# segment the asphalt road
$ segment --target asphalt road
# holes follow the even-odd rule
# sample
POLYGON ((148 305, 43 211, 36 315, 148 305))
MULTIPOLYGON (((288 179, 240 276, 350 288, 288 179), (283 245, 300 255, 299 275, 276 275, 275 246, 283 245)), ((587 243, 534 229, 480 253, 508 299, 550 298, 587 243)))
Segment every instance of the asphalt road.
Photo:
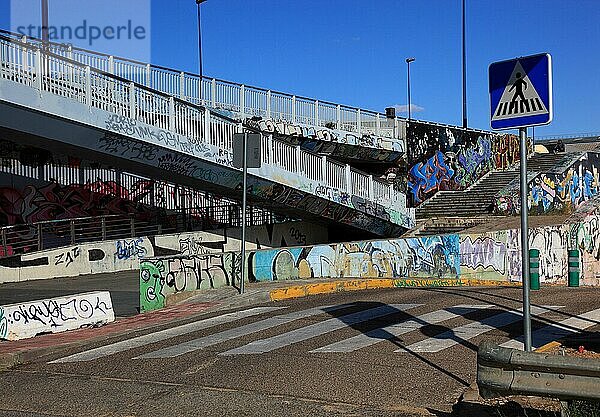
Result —
MULTIPOLYGON (((0 415, 103 416, 308 416, 404 416, 423 415, 425 408, 433 415, 446 416, 465 388, 474 381, 476 372, 476 347, 484 338, 504 343, 521 335, 521 316, 509 312, 520 307, 521 290, 517 288, 471 289, 435 289, 374 290, 333 294, 275 303, 240 308, 233 314, 221 311, 130 335, 126 339, 116 338, 42 358, 37 362, 1 373, 2 398, 0 415)), ((591 288, 546 288, 531 295, 535 307, 548 306, 533 321, 534 331, 600 307, 599 290, 591 288)), ((600 330, 600 320, 590 318, 588 330, 600 330)))

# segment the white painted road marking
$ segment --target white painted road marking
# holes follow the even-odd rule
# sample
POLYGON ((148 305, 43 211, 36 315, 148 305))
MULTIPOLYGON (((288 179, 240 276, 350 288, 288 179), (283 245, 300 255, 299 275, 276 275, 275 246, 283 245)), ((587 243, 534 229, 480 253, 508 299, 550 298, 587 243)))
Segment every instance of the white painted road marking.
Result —
MULTIPOLYGON (((358 311, 338 317, 333 316, 301 328, 250 343, 224 352, 219 355, 258 354, 268 352, 358 324, 417 307, 423 304, 392 304, 358 311)), ((61 363, 89 361, 216 326, 283 309, 289 307, 257 307, 209 318, 100 347, 58 359, 49 363, 61 363)), ((404 319, 395 324, 375 329, 310 351, 311 353, 350 352, 432 325, 460 317, 477 310, 493 308, 493 305, 458 305, 404 319)), ((341 310, 357 305, 346 304, 334 306, 325 306, 273 316, 261 320, 140 355, 133 359, 166 358, 175 357, 224 342, 273 328, 301 319, 341 310)), ((471 322, 397 350, 395 352, 439 352, 485 333, 512 324, 522 319, 522 313, 516 310, 503 312, 476 322, 471 322)), ((583 330, 600 323, 600 308, 532 332, 535 346, 539 346, 557 338, 583 330)), ((532 314, 540 315, 563 306, 532 306, 532 314)), ((506 342, 501 346, 522 349, 522 338, 506 342)))
POLYGON ((227 351, 219 355, 257 354, 271 351, 296 343, 316 337, 342 328, 388 315, 420 306, 420 304, 394 304, 390 305, 385 305, 353 313, 339 317, 333 318, 276 336, 269 338, 252 342, 244 346, 227 351))
POLYGON ((85 361, 93 360, 131 349, 183 335, 222 324, 265 313, 282 309, 288 307, 257 307, 245 310, 221 315, 205 319, 157 332, 111 344, 72 355, 50 362, 48 363, 63 363, 85 361))
POLYGON ((234 339, 265 330, 284 324, 300 319, 349 307, 353 304, 346 304, 344 305, 319 307, 290 313, 269 318, 264 320, 203 337, 148 353, 134 358, 135 359, 165 358, 169 358, 178 356, 234 339))
MULTIPOLYGON (((558 323, 544 327, 532 332, 532 342, 535 347, 540 347, 550 342, 586 329, 595 325, 600 324, 600 308, 574 317, 568 318, 558 323)), ((523 350, 523 336, 502 344, 499 346, 523 350)))
POLYGON ((458 305, 443 310, 439 310, 432 312, 392 325, 382 328, 375 329, 366 333, 362 334, 310 351, 312 353, 338 353, 351 352, 380 342, 386 340, 414 331, 426 326, 439 323, 453 319, 469 313, 479 309, 484 309, 492 307, 492 305, 458 305))
MULTIPOLYGON (((514 310, 492 316, 477 322, 470 323, 450 330, 400 349, 395 352, 406 352, 433 353, 441 351, 460 343, 460 342, 469 340, 486 332, 506 326, 521 320, 522 312, 514 310)), ((560 308, 560 306, 546 306, 540 307, 532 306, 531 310, 532 314, 537 315, 545 313, 552 309, 560 308)))

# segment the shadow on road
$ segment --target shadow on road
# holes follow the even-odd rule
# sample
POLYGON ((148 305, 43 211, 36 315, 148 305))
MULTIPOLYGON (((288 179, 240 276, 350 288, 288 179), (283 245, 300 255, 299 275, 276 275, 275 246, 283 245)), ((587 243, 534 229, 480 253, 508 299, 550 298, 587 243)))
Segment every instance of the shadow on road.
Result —
MULTIPOLYGON (((476 290, 472 290, 461 288, 461 290, 441 288, 433 288, 429 289, 422 289, 422 290, 459 296, 480 302, 492 304, 507 310, 514 310, 514 308, 506 304, 501 304, 500 301, 495 302, 491 302, 490 299, 481 297, 481 293, 476 290)), ((568 318, 572 318, 576 317, 581 320, 586 321, 592 325, 599 325, 600 321, 586 318, 582 318, 575 314, 557 309, 547 308, 548 311, 560 314, 568 318)), ((532 315, 532 325, 535 321, 549 325, 559 325, 558 321, 532 315)), ((515 300, 514 298, 488 292, 485 297, 487 297, 505 300, 523 302, 519 299, 515 300)), ((561 328, 573 330, 573 332, 580 332, 581 329, 568 325, 560 324, 561 328)), ((531 306, 544 307, 540 305, 532 303, 531 306)), ((559 300, 557 304, 561 304, 559 300)))
MULTIPOLYGON (((470 385, 468 382, 450 371, 428 359, 419 353, 408 350, 401 339, 393 334, 385 330, 384 327, 394 324, 404 322, 411 321, 424 326, 414 331, 420 331, 429 337, 428 333, 432 335, 452 330, 443 326, 435 326, 436 331, 427 330, 427 328, 432 326, 428 323, 423 321, 416 316, 383 303, 375 302, 354 302, 357 311, 365 311, 386 306, 390 308, 390 313, 384 316, 357 323, 346 319, 350 316, 346 309, 340 310, 326 311, 329 315, 340 320, 352 328, 371 337, 370 331, 376 329, 376 338, 387 341, 395 345, 427 365, 441 372, 466 387, 470 385)), ((471 349, 476 348, 475 346, 465 341, 461 341, 469 344, 471 349)))

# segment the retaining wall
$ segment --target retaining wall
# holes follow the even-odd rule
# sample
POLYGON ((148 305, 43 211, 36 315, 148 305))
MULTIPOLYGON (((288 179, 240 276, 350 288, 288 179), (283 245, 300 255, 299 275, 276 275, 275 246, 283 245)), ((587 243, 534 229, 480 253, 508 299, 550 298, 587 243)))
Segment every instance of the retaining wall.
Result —
MULTIPOLYGON (((182 254, 191 256, 210 253, 221 253, 225 251, 240 250, 240 229, 228 229, 209 232, 192 232, 150 237, 144 237, 78 244, 62 248, 42 251, 10 258, 0 259, 0 283, 95 274, 139 269, 139 261, 149 257, 182 254)), ((327 228, 304 222, 289 222, 280 224, 249 227, 247 234, 247 248, 252 249, 268 248, 276 246, 305 244, 327 241, 327 228)))
MULTIPOLYGON (((349 278, 364 279, 381 278, 398 280, 394 286, 403 287, 402 280, 415 287, 419 282, 450 285, 454 282, 458 285, 515 283, 521 280, 521 255, 520 232, 517 228, 493 232, 472 234, 453 234, 427 237, 379 240, 250 251, 247 258, 248 274, 245 279, 251 281, 298 280, 310 278, 349 278)), ((240 259, 236 252, 217 254, 163 258, 146 258, 140 264, 140 303, 142 312, 164 306, 166 296, 180 292, 212 288, 239 283, 240 259)), ((534 228, 529 231, 529 248, 539 249, 540 279, 541 283, 566 285, 568 270, 568 249, 580 249, 581 285, 600 285, 600 215, 590 214, 581 219, 562 225, 534 228)))

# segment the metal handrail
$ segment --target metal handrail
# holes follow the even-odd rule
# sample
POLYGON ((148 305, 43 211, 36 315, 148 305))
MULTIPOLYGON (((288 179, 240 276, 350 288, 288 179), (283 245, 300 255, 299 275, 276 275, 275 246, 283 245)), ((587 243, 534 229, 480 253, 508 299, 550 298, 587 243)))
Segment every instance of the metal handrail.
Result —
MULTIPOLYGON (((224 84, 225 86, 236 87, 244 90, 261 92, 268 96, 271 95, 280 96, 292 100, 308 101, 312 103, 315 109, 319 109, 315 113, 319 113, 326 108, 319 107, 333 106, 338 109, 338 113, 343 110, 349 110, 353 112, 358 116, 356 121, 358 126, 363 123, 358 117, 362 114, 378 118, 387 119, 379 112, 352 106, 339 104, 324 100, 320 100, 264 88, 251 86, 216 78, 204 77, 203 75, 202 80, 203 84, 208 84, 211 88, 218 83, 224 84)), ((102 57, 106 60, 105 66, 109 66, 111 62, 121 61, 130 64, 139 66, 138 70, 154 69, 159 71, 166 72, 175 77, 191 78, 197 82, 199 78, 198 74, 178 70, 162 66, 147 63, 123 57, 119 57, 74 46, 68 44, 52 42, 47 42, 50 46, 67 51, 78 51, 87 54, 91 56, 102 57)), ((489 134, 495 134, 495 133, 478 129, 468 128, 462 128, 458 126, 440 123, 424 121, 412 118, 412 121, 426 123, 435 126, 441 127, 458 128, 468 131, 489 134)), ((24 39, 42 44, 43 41, 34 37, 28 37, 24 35, 0 29, 0 32, 15 38, 24 39)), ((211 102, 215 104, 213 99, 218 92, 210 90, 209 99, 195 97, 200 103, 211 102)), ((395 120, 405 123, 409 119, 395 116, 395 120)), ((337 124, 337 128, 340 129, 342 123, 338 116, 337 124)), ((203 97, 207 90, 203 88, 203 97)), ((256 113, 256 109, 249 109, 256 113)), ((235 106, 235 103, 230 103, 231 106, 235 106)), ((192 91, 197 93, 197 89, 192 91)), ((291 109, 293 114, 295 109, 291 109)))
MULTIPOLYGON (((83 102, 89 106, 103 109, 165 129, 178 132, 193 142, 198 141, 211 143, 211 129, 203 128, 208 122, 218 130, 223 131, 217 138, 222 140, 212 144, 227 149, 231 148, 232 133, 236 126, 235 120, 227 117, 213 114, 207 109, 139 84, 48 51, 41 47, 33 47, 29 44, 0 35, 0 39, 8 43, 8 49, 13 44, 13 50, 2 48, 3 55, 7 58, 0 69, 9 72, 11 78, 30 87, 44 90, 83 102), (203 114, 194 119, 193 111, 203 114), (53 77, 59 73, 60 78, 53 77)), ((390 192, 394 199, 388 202, 396 206, 400 205, 405 209, 405 196, 390 192)), ((296 161, 290 166, 291 161, 281 160, 281 168, 293 173, 298 173, 296 161)), ((345 192, 352 194, 352 187, 350 181, 346 181, 345 192)), ((322 158, 323 168, 327 172, 327 164, 333 162, 327 158, 322 158)), ((297 147, 297 155, 310 153, 297 147)), ((378 179, 369 178, 370 184, 378 179)), ((338 188, 330 181, 327 185, 338 188)), ((382 181, 383 186, 392 186, 382 181)))

